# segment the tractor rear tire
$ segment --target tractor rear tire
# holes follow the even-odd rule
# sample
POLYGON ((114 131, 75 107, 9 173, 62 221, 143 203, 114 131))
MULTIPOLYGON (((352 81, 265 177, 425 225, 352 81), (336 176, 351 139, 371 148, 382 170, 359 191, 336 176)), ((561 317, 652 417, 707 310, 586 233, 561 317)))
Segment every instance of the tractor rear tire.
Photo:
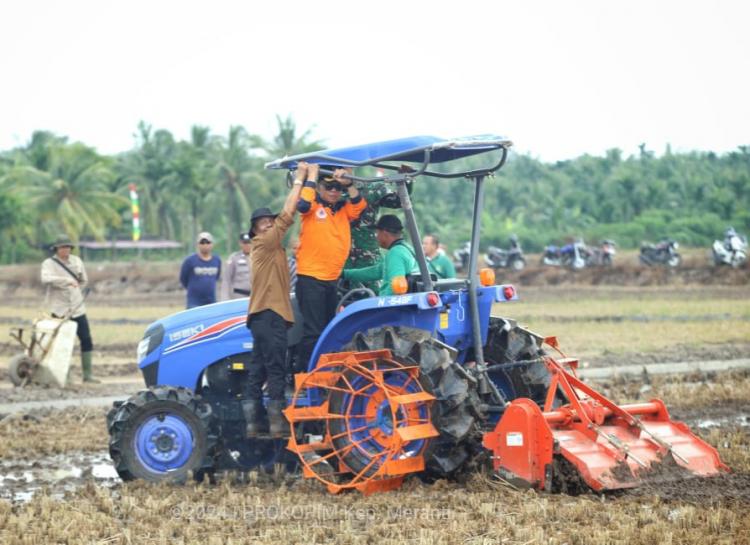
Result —
MULTIPOLYGON (((536 402, 539 406, 543 407, 551 378, 543 359, 545 352, 541 347, 543 341, 542 337, 518 325, 515 320, 491 316, 489 326, 487 342, 484 348, 484 354, 487 365, 493 367, 489 372, 491 378, 508 402, 518 398, 529 398, 536 402)), ((557 405, 564 402, 563 398, 559 397, 557 405)))
POLYGON ((436 343, 426 331, 413 328, 387 326, 370 330, 365 334, 359 333, 342 351, 364 351, 388 348, 399 361, 418 363, 420 367, 420 381, 424 389, 436 397, 431 409, 432 422, 440 435, 432 439, 424 453, 427 477, 441 478, 453 476, 476 451, 475 444, 481 441, 478 422, 480 415, 480 400, 475 388, 456 367, 460 365, 452 359, 448 350, 436 343))
MULTIPOLYGON (((384 459, 378 457, 383 448, 372 432, 384 424, 392 429, 393 423, 387 421, 395 416, 388 409, 391 418, 386 417, 383 422, 369 422, 365 431, 360 424, 353 425, 350 419, 355 417, 332 419, 329 423, 330 432, 333 437, 332 442, 335 450, 343 454, 341 458, 349 469, 355 474, 360 474, 364 477, 371 477, 378 471, 384 459), (352 432, 353 427, 360 436, 352 432)), ((365 387, 363 376, 359 373, 350 369, 344 372, 336 384, 336 389, 329 391, 329 413, 348 416, 354 413, 360 413, 366 410, 362 403, 375 392, 370 391, 368 395, 360 395, 353 398, 347 390, 348 385, 357 391, 365 387)), ((372 370, 376 369, 381 372, 384 380, 393 388, 398 388, 398 384, 411 384, 411 389, 402 393, 430 392, 422 376, 415 382, 410 380, 408 374, 401 370, 401 363, 411 366, 415 363, 395 355, 391 358, 394 364, 390 367, 387 362, 379 358, 360 364, 365 368, 372 370)), ((423 453, 427 444, 423 440, 408 442, 403 445, 403 450, 395 456, 415 456, 423 453)), ((400 407, 400 421, 405 417, 400 407)), ((430 414, 425 412, 422 418, 430 414)))
POLYGON ((7 372, 10 380, 14 386, 21 386, 25 382, 27 383, 31 381, 31 375, 37 363, 34 359, 23 353, 15 356, 10 359, 7 372))
POLYGON ((200 475, 211 471, 217 438, 211 431, 212 407, 189 389, 181 387, 158 387, 138 392, 126 401, 114 407, 107 416, 108 430, 110 435, 109 450, 116 469, 123 481, 138 479, 154 482, 185 483, 190 474, 200 475))

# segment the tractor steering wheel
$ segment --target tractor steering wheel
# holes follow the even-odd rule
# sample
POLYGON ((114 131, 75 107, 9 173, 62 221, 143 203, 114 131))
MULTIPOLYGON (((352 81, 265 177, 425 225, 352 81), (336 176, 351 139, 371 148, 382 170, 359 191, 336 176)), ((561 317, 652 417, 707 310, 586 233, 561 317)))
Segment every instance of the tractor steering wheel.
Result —
POLYGON ((375 297, 376 295, 372 290, 358 283, 353 287, 348 280, 342 278, 338 280, 337 291, 340 295, 337 305, 337 312, 339 312, 347 305, 358 300, 370 297, 375 297))

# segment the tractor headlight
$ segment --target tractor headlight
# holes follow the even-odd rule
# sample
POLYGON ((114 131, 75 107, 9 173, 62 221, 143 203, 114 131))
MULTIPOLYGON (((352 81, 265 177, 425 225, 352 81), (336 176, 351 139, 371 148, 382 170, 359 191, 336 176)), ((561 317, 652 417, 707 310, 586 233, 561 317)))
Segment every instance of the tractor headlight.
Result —
POLYGON ((161 345, 164 335, 164 329, 163 325, 157 323, 156 325, 153 325, 147 329, 142 340, 138 343, 136 356, 137 360, 137 365, 141 363, 143 359, 161 345))
POLYGON ((150 343, 150 337, 145 337, 138 343, 137 350, 136 358, 137 360, 137 364, 140 364, 143 359, 147 356, 150 343))

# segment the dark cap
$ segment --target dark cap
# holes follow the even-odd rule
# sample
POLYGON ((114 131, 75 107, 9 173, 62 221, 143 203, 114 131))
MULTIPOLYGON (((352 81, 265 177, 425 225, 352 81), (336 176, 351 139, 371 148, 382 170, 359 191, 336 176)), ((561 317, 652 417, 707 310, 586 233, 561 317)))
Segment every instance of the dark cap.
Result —
POLYGON ((403 226, 401 220, 396 216, 391 214, 387 214, 380 217, 377 222, 372 228, 378 230, 384 230, 396 234, 403 232, 403 226))
POLYGON ((266 217, 274 218, 279 214, 274 214, 270 209, 266 207, 262 207, 257 209, 252 212, 250 222, 251 220, 251 227, 248 235, 252 238, 254 236, 253 231, 254 224, 256 220, 266 217))
POLYGON ((243 232, 244 233, 240 233, 239 238, 240 241, 245 242, 249 242, 251 241, 251 237, 249 233, 243 232))

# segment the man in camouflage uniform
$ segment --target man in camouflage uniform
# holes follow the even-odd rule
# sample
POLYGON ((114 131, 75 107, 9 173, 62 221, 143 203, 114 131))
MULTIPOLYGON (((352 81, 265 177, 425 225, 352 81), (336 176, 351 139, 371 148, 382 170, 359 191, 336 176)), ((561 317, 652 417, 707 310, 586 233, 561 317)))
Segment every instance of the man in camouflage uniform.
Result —
MULTIPOLYGON (((377 221, 381 207, 390 208, 401 208, 401 203, 394 187, 382 182, 361 183, 357 182, 355 185, 368 203, 367 207, 357 220, 351 224, 351 232, 352 244, 349 256, 345 265, 345 269, 357 269, 371 266, 376 264, 383 258, 376 237, 374 227, 377 221)), ((362 284, 377 294, 379 290, 379 281, 362 282, 362 284)))

